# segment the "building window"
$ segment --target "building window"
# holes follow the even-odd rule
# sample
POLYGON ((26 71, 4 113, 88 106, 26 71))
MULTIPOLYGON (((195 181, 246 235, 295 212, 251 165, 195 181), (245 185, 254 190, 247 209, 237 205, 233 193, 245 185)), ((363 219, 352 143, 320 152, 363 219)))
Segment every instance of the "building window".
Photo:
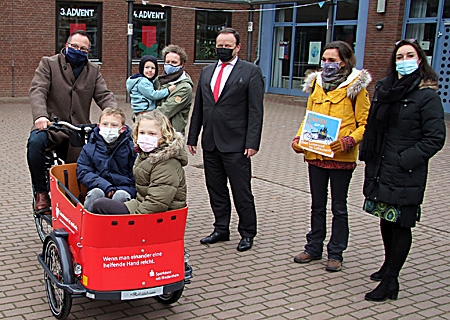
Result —
POLYGON ((439 4, 439 0, 429 0, 425 1, 421 0, 411 0, 410 12, 409 17, 412 18, 416 18, 435 17, 437 16, 439 4))
POLYGON ((277 5, 276 7, 275 18, 275 22, 292 22, 293 20, 293 10, 294 12, 293 5, 291 4, 284 4, 282 5, 277 5))
MULTIPOLYGON (((302 6, 297 9, 296 22, 299 23, 322 22, 326 22, 328 17, 329 5, 323 5, 325 4, 320 5, 312 5, 302 6)), ((299 5, 310 3, 310 1, 303 1, 298 2, 299 5)))
POLYGON ((449 18, 450 18, 450 1, 446 1, 444 4, 443 9, 444 10, 443 13, 443 17, 444 19, 449 18))
POLYGON ((135 5, 133 12, 133 46, 132 59, 139 59, 145 55, 152 55, 162 59, 161 52, 164 47, 170 43, 170 32, 169 25, 170 13, 170 8, 162 8, 161 6, 135 5))
POLYGON ((343 41, 349 44, 351 48, 352 48, 355 53, 356 49, 356 38, 357 26, 355 25, 336 25, 334 28, 334 41, 343 41))
MULTIPOLYGON (((355 51, 359 4, 359 0, 339 0, 325 2, 321 4, 307 5, 302 4, 311 4, 311 1, 303 0, 295 2, 296 8, 289 4, 273 5, 277 10, 274 14, 274 26, 272 46, 272 54, 270 86, 275 89, 302 90, 305 78, 308 74, 320 68, 321 55, 328 40, 341 40, 347 42, 355 51), (328 17, 333 17, 331 27, 327 26, 328 17)), ((262 38, 264 48, 268 45, 262 38)))
POLYGON ((337 5, 336 21, 337 20, 357 20, 358 18, 358 12, 359 0, 338 0, 337 5))
POLYGON ((231 27, 231 13, 229 12, 198 10, 196 12, 196 24, 195 39, 196 43, 195 48, 195 60, 213 60, 217 59, 215 51, 215 40, 219 31, 224 28, 231 27))
POLYGON ((405 39, 416 39, 427 56, 429 65, 431 65, 433 61, 432 62, 433 53, 435 49, 436 23, 426 23, 420 22, 422 23, 408 23, 406 26, 406 32, 405 39))
POLYGON ((58 53, 65 45, 70 34, 78 30, 82 30, 86 31, 90 38, 91 44, 91 50, 88 57, 92 60, 101 60, 101 38, 102 32, 101 28, 102 24, 102 4, 98 3, 97 4, 80 2, 76 3, 72 2, 57 2, 56 7, 56 13, 57 17, 56 22, 56 53, 58 53))

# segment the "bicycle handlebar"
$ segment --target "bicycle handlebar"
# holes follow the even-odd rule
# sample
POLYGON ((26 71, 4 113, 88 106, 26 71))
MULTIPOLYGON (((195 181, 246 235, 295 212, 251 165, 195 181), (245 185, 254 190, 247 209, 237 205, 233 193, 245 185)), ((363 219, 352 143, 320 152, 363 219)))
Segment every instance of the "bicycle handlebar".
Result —
POLYGON ((85 133, 89 133, 93 131, 93 127, 97 126, 94 124, 87 124, 79 126, 77 126, 65 121, 59 121, 57 120, 53 122, 48 122, 48 129, 60 130, 63 126, 71 130, 76 131, 84 131, 85 133))

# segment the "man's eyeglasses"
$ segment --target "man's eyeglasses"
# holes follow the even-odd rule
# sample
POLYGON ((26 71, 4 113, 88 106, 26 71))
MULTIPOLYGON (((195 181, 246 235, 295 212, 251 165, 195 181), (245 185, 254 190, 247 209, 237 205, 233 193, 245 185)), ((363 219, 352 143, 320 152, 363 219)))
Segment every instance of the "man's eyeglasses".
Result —
POLYGON ((402 40, 395 42, 396 47, 399 43, 403 42, 406 42, 411 44, 416 43, 414 44, 418 44, 417 39, 402 39, 402 40))
POLYGON ((68 43, 73 49, 78 51, 78 50, 85 53, 89 53, 90 51, 90 49, 85 47, 81 47, 76 44, 68 43))

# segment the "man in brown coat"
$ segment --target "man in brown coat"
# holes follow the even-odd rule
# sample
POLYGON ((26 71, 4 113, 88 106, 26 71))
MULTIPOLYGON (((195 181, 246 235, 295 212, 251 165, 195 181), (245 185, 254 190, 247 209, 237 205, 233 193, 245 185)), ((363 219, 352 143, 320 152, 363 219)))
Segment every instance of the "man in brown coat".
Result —
POLYGON ((108 90, 105 82, 100 72, 98 65, 91 63, 88 59, 88 54, 90 50, 90 40, 86 32, 79 30, 70 35, 65 46, 59 54, 49 57, 43 57, 36 71, 29 90, 29 94, 34 125, 27 144, 27 157, 35 198, 34 210, 38 214, 45 213, 50 210, 49 192, 45 168, 45 149, 55 146, 62 149, 62 152, 67 153, 66 162, 75 162, 81 149, 69 146, 67 133, 62 132, 51 132, 46 130, 48 121, 52 121, 56 117, 61 120, 76 124, 82 124, 89 123, 90 107, 93 98, 101 109, 108 107, 117 107, 117 103, 112 92, 108 90))

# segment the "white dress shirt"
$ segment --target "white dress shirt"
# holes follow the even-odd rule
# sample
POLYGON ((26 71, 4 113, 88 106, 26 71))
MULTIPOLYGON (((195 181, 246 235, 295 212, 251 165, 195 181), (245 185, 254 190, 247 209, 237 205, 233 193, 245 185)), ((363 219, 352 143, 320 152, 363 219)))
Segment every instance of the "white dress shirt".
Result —
MULTIPOLYGON (((224 69, 222 74, 222 78, 219 91, 219 97, 228 78, 232 71, 234 66, 236 63, 238 59, 237 55, 231 62, 228 62, 228 64, 224 69)), ((211 87, 212 92, 214 92, 214 89, 217 78, 221 68, 222 68, 222 62, 220 59, 212 77, 210 85, 211 87)))

